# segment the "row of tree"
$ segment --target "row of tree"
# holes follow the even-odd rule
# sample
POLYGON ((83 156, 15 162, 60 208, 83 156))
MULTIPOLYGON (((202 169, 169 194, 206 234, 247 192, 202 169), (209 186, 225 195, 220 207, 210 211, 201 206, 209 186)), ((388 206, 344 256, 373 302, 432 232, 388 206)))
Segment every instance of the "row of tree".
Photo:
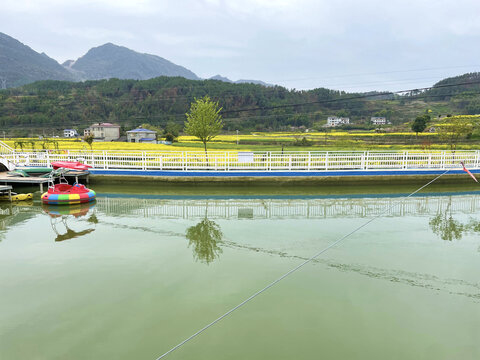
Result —
MULTIPOLYGON (((426 92, 406 96, 363 94, 354 94, 320 88, 306 91, 289 90, 279 86, 269 87, 253 84, 234 84, 213 80, 196 81, 177 77, 160 77, 144 81, 111 79, 76 83, 61 81, 41 81, 15 89, 0 90, 0 129, 15 129, 20 132, 47 129, 60 129, 69 127, 86 128, 94 122, 115 122, 129 129, 144 123, 163 128, 172 123, 182 127, 186 113, 194 99, 208 95, 223 108, 224 130, 288 130, 292 127, 306 127, 321 126, 328 116, 334 115, 368 120, 370 116, 385 116, 396 125, 411 120, 410 115, 403 103, 413 100, 411 107, 425 108, 425 102, 443 100, 442 107, 451 113, 467 114, 480 111, 480 97, 464 86, 433 89, 426 92)), ((458 84, 465 79, 457 79, 458 84)))

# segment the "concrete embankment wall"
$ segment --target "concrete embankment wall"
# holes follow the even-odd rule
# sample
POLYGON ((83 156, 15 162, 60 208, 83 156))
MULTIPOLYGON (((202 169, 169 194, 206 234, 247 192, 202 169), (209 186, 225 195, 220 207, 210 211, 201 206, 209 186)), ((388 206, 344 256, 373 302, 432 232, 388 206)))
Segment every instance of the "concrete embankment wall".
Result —
MULTIPOLYGON (((224 183, 235 185, 274 184, 334 184, 339 185, 343 184, 372 185, 377 184, 388 185, 426 182, 445 172, 445 170, 410 170, 346 171, 304 172, 191 172, 172 171, 108 170, 91 170, 90 180, 92 184, 134 183, 145 182, 168 183, 191 183, 202 184, 215 183, 219 184, 224 183)), ((451 170, 439 179, 436 183, 470 183, 474 181, 462 170, 451 170)), ((471 171, 478 174, 480 170, 471 171)))

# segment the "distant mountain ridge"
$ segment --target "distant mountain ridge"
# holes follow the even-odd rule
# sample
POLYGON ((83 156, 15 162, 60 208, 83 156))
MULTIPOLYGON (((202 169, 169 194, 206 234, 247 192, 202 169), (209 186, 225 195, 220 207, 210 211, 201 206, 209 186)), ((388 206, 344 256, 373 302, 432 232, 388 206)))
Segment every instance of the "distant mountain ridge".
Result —
POLYGON ((49 57, 44 53, 38 53, 29 47, 17 40, 5 34, 0 32, 0 89, 20 86, 40 80, 46 80, 50 79, 59 80, 67 80, 72 81, 76 80, 75 76, 53 59, 49 57))
POLYGON ((226 77, 225 77, 218 74, 217 75, 210 77, 209 80, 216 80, 231 83, 237 84, 248 83, 260 85, 268 87, 270 87, 274 86, 273 84, 269 84, 259 80, 254 80, 240 79, 236 81, 233 81, 226 77))
MULTIPOLYGON (((61 64, 49 57, 44 53, 39 53, 15 39, 0 32, 0 89, 22 86, 40 80, 56 80, 77 81, 107 79, 112 78, 124 79, 145 80, 162 76, 177 77, 183 77, 190 80, 203 80, 194 73, 185 67, 173 63, 159 56, 134 51, 125 47, 109 43, 90 49, 87 53, 76 60, 68 60, 61 64)), ((216 75, 210 79, 238 84, 245 83, 259 84, 265 86, 273 86, 262 81, 256 80, 241 80, 233 81, 220 75, 216 75)))
POLYGON ((191 71, 181 66, 175 64, 165 59, 155 55, 138 53, 125 47, 109 43, 103 45, 90 49, 85 55, 73 62, 69 61, 64 64, 70 68, 76 71, 81 78, 91 80, 114 78, 127 79, 144 80, 160 76, 178 76, 193 80, 201 80, 198 76, 191 71))

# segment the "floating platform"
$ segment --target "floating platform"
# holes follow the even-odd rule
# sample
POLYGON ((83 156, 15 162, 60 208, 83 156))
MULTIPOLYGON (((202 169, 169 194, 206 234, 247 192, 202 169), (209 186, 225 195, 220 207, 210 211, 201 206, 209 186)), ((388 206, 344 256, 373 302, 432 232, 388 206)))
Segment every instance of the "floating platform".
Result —
POLYGON ((40 191, 43 191, 43 185, 47 183, 48 183, 48 178, 36 177, 31 176, 29 177, 16 176, 8 175, 7 172, 0 172, 0 184, 10 185, 14 184, 31 185, 39 185, 40 189, 40 191))

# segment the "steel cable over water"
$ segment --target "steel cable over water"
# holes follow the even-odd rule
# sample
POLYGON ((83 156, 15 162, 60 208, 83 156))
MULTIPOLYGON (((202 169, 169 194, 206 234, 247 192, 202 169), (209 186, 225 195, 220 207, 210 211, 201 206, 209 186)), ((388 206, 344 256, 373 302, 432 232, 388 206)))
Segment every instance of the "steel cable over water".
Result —
POLYGON ((444 175, 448 173, 450 169, 447 170, 405 197, 400 198, 391 205, 387 207, 380 213, 369 220, 335 241, 292 269, 287 272, 260 290, 256 292, 208 324, 176 345, 155 360, 160 360, 176 350, 208 329, 250 301, 278 283, 287 277, 312 261, 330 249, 355 233, 365 227, 378 218, 382 216, 393 208, 398 205, 404 200, 409 198, 433 183, 444 175))

